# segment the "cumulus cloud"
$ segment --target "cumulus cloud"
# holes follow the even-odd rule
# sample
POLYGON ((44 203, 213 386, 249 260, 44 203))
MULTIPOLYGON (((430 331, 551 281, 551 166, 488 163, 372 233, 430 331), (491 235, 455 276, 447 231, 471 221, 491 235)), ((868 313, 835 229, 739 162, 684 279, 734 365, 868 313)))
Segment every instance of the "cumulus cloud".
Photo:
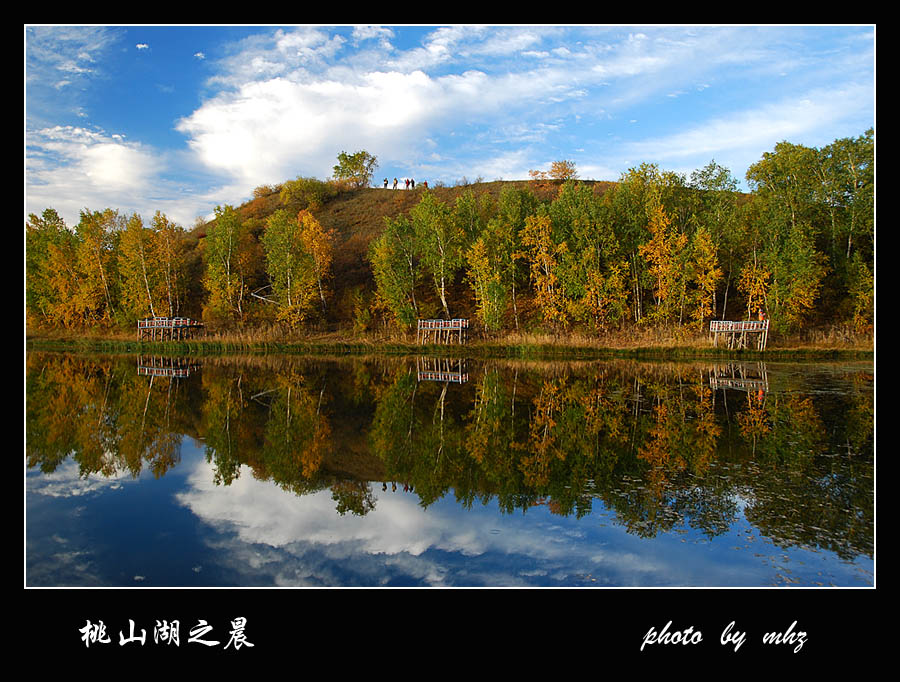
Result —
MULTIPOLYGON (((208 211, 209 201, 223 196, 222 188, 197 196, 186 195, 164 175, 176 163, 158 151, 127 140, 121 135, 71 126, 56 126, 30 132, 26 136, 26 212, 38 214, 49 206, 54 207, 68 224, 77 223, 80 212, 84 207, 100 210, 107 207, 148 216, 160 209, 176 222, 187 225, 197 216, 208 211)), ((229 187, 223 195, 234 196, 235 187, 229 187)))
POLYGON ((302 82, 279 77, 250 82, 233 92, 222 93, 179 122, 176 128, 188 136, 188 144, 207 165, 251 182, 278 181, 291 176, 291 168, 327 176, 340 150, 371 149, 376 155, 383 149, 392 149, 395 156, 406 153, 422 141, 429 127, 453 115, 465 115, 492 106, 499 106, 503 98, 485 74, 476 71, 434 79, 421 71, 406 73, 392 71, 363 74, 353 82, 324 79, 302 82))

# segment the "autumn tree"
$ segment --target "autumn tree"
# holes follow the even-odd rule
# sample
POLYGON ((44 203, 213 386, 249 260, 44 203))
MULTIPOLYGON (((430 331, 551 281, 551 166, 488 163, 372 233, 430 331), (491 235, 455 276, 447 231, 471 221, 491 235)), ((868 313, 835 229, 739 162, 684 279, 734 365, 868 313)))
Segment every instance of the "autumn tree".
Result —
POLYGON ((855 253, 850 261, 848 282, 849 286, 849 303, 850 313, 849 317, 853 328, 857 333, 864 333, 872 331, 874 322, 874 279, 873 274, 863 258, 859 253, 855 253))
POLYGON ((651 236, 649 241, 639 246, 638 251, 647 261, 649 274, 653 283, 653 293, 656 305, 653 317, 667 324, 672 320, 682 291, 684 273, 681 267, 684 247, 688 244, 686 235, 673 228, 660 202, 652 194, 648 207, 649 219, 648 227, 651 236))
POLYGON ((183 228, 169 220, 163 213, 157 210, 151 222, 151 228, 154 234, 155 258, 159 270, 158 285, 160 289, 159 297, 169 317, 179 316, 187 290, 186 271, 187 248, 186 234, 183 228))
POLYGON ((76 303, 80 276, 75 268, 76 258, 77 238, 54 209, 48 208, 39 216, 30 213, 26 228, 26 308, 33 319, 67 328, 80 324, 81 320, 76 303))
POLYGON ((506 303, 506 290, 503 284, 503 270, 502 253, 503 245, 498 239, 502 236, 494 230, 485 230, 475 241, 466 252, 467 270, 467 277, 475 295, 477 315, 486 329, 490 331, 496 331, 500 328, 506 303))
POLYGON ((323 314, 326 312, 325 280, 330 277, 335 237, 334 231, 323 227, 310 211, 304 210, 298 214, 297 220, 300 232, 300 240, 306 252, 311 258, 323 314))
POLYGON ((567 320, 565 301, 559 284, 557 271, 559 259, 567 252, 566 242, 558 244, 553 240, 550 215, 542 214, 527 217, 521 234, 522 254, 530 266, 531 279, 535 294, 535 301, 542 314, 544 321, 556 326, 566 326, 567 320))
POLYGON ((746 313, 748 320, 755 310, 768 310, 767 299, 770 286, 771 273, 757 259, 746 262, 741 270, 737 286, 738 291, 744 295, 746 302, 746 313))
POLYGON ((566 181, 577 179, 578 175, 576 168, 576 164, 572 161, 567 160, 553 161, 549 171, 549 177, 555 180, 566 181))
POLYGON ((716 307, 716 290, 723 276, 722 271, 718 264, 718 259, 714 242, 707 227, 702 226, 695 231, 691 240, 690 251, 690 259, 686 276, 693 288, 690 293, 691 303, 690 316, 698 329, 702 330, 705 321, 715 315, 716 307))
POLYGON ((154 292, 158 287, 159 272, 156 259, 157 252, 154 232, 145 226, 140 215, 135 213, 129 217, 120 238, 119 255, 119 270, 121 282, 121 301, 124 312, 132 320, 148 316, 156 317, 163 312, 158 308, 154 292))
POLYGON ((115 240, 120 221, 118 213, 109 208, 100 212, 84 209, 80 215, 80 220, 75 229, 78 242, 77 251, 78 262, 77 266, 81 274, 79 290, 79 302, 86 318, 110 321, 114 313, 113 300, 114 296, 115 240))

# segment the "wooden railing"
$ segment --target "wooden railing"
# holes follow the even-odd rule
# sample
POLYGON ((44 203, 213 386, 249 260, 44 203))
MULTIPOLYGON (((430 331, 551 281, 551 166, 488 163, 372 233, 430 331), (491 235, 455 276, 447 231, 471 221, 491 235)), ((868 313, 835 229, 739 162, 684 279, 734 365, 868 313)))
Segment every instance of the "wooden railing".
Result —
POLYGON ((188 318, 176 317, 178 318, 154 317, 137 321, 137 340, 145 339, 156 340, 169 340, 189 338, 193 335, 194 331, 203 327, 201 322, 188 318))
POLYGON ((763 320, 727 321, 710 321, 709 332, 713 335, 714 345, 718 346, 718 334, 724 334, 729 348, 747 348, 749 334, 758 334, 757 345, 758 350, 765 350, 769 331, 769 319, 763 320))
POLYGON ((469 321, 464 318, 456 318, 448 320, 436 319, 418 319, 417 324, 417 344, 437 343, 447 344, 452 343, 465 343, 468 337, 469 321))

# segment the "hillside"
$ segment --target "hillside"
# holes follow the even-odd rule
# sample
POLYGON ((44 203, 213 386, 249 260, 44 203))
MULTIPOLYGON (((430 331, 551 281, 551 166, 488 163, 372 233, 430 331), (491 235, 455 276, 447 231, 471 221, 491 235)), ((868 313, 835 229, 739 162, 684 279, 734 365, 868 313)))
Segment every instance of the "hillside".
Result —
POLYGON ((74 330, 97 326, 133 330, 134 320, 161 312, 200 319, 214 332, 301 336, 308 332, 403 332, 419 318, 468 317, 476 333, 634 333, 657 329, 670 336, 697 333, 710 319, 768 318, 779 335, 834 328, 843 335, 871 335, 874 325, 874 180, 872 131, 821 150, 782 144, 747 172, 754 192, 743 194, 729 171, 713 162, 687 178, 643 163, 615 182, 550 180, 536 171, 529 180, 481 182, 409 190, 354 186, 353 176, 327 181, 306 177, 254 188, 252 199, 240 205, 216 206, 214 221, 199 222, 187 233, 158 213, 150 222, 109 209, 83 214, 80 224, 71 230, 51 208, 27 222, 26 305, 30 323, 44 328, 74 330), (840 163, 850 149, 853 164, 840 163))
MULTIPOLYGON (((357 287, 373 287, 372 270, 367 258, 370 243, 383 230, 385 217, 394 218, 409 212, 421 199, 425 189, 418 186, 415 190, 374 188, 366 188, 345 190, 327 201, 314 213, 324 228, 333 230, 337 237, 332 268, 335 295, 339 300, 342 293, 357 287)), ((495 181, 490 182, 463 184, 451 187, 428 187, 439 201, 451 206, 466 192, 472 192, 477 198, 486 193, 497 200, 505 187, 529 188, 540 201, 550 201, 555 197, 561 183, 557 181, 495 181)), ((284 204, 276 187, 269 192, 258 196, 236 207, 243 219, 252 221, 257 232, 263 230, 266 218, 279 209, 295 210, 299 207, 284 204)), ((595 194, 600 195, 616 183, 605 181, 578 181, 593 188, 595 194)), ((192 236, 201 240, 214 221, 193 228, 192 236)), ((468 293, 458 281, 455 288, 464 299, 468 293)))

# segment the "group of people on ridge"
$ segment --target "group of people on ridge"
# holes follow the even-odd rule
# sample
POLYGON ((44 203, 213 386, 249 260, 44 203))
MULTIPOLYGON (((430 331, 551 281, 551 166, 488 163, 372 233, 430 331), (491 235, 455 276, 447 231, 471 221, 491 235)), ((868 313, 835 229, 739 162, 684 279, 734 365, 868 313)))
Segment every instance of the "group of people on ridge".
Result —
MULTIPOLYGON (((406 190, 415 189, 415 180, 410 178, 406 178, 405 180, 406 190)), ((398 180, 396 177, 393 180, 393 189, 397 190, 398 180)), ((388 187, 388 179, 384 177, 383 186, 386 190, 388 187)), ((428 185, 427 181, 424 181, 424 188, 427 189, 428 185)))

